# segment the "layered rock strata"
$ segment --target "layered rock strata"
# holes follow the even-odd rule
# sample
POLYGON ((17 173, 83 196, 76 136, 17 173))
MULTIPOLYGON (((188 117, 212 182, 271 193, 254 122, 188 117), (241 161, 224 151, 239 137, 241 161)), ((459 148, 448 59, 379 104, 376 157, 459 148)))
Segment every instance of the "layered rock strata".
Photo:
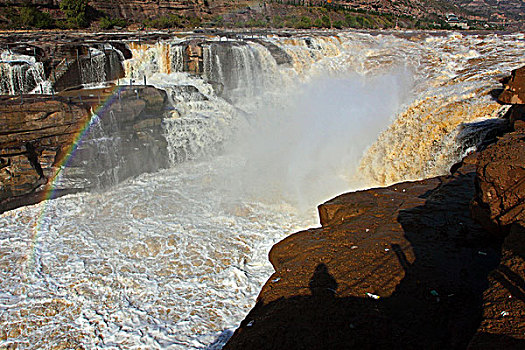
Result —
POLYGON ((41 96, 3 97, 0 103, 0 212, 22 205, 37 202, 48 196, 106 187, 129 177, 168 166, 167 144, 163 135, 162 116, 168 104, 165 92, 149 86, 128 86, 90 90, 72 90, 55 97, 41 96))
MULTIPOLYGON (((320 227, 293 234, 273 247, 268 257, 276 271, 265 284, 254 307, 226 345, 225 349, 492 349, 498 348, 521 349, 525 347, 525 234, 523 218, 523 206, 525 202, 524 121, 518 105, 511 113, 515 131, 507 134, 481 152, 473 154, 454 167, 451 175, 341 195, 319 206, 320 227)), ((519 93, 520 88, 512 88, 507 85, 504 90, 519 93)))
MULTIPOLYGON (((162 33, 136 33, 126 37, 118 35, 100 35, 90 34, 83 38, 73 35, 62 34, 58 35, 46 35, 38 42, 21 34, 14 36, 0 34, 0 47, 5 48, 4 54, 8 59, 4 62, 0 62, 0 94, 16 95, 29 93, 58 92, 92 83, 104 84, 106 82, 117 81, 125 76, 123 61, 132 58, 132 48, 145 43, 152 44, 171 38, 172 34, 162 33), (41 65, 41 71, 35 68, 36 64, 41 65), (34 60, 31 64, 25 60, 34 60)), ((221 74, 217 70, 217 66, 204 73, 205 60, 208 59, 207 66, 214 66, 215 57, 221 57, 222 71, 231 72, 221 84, 230 89, 236 88, 235 72, 239 69, 236 54, 237 49, 247 44, 242 41, 210 41, 203 37, 195 36, 177 44, 167 44, 180 47, 180 58, 171 52, 166 62, 179 59, 183 63, 178 67, 161 67, 167 71, 178 70, 202 76, 212 84, 218 84, 221 74), (206 57, 204 46, 211 54, 206 57)), ((291 65, 292 58, 282 49, 272 43, 258 39, 248 39, 266 47, 279 65, 291 65)), ((241 33, 220 33, 227 37, 243 36, 241 33)), ((152 73, 144 71, 142 75, 152 73)))

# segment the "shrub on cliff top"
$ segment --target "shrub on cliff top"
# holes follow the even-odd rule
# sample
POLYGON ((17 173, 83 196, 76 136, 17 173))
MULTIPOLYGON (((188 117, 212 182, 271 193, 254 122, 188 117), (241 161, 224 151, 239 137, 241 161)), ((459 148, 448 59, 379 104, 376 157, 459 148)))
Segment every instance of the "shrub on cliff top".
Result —
POLYGON ((25 6, 20 9, 19 16, 18 18, 14 20, 16 26, 35 28, 43 29, 54 28, 54 21, 49 14, 50 13, 43 12, 34 7, 30 6, 25 6))
POLYGON ((106 30, 111 29, 115 27, 126 27, 128 24, 126 20, 122 18, 113 18, 103 17, 100 22, 100 28, 106 30))
POLYGON ((87 10, 88 0, 62 0, 60 3, 60 9, 65 13, 67 20, 72 27, 86 27, 89 23, 87 16, 87 10))

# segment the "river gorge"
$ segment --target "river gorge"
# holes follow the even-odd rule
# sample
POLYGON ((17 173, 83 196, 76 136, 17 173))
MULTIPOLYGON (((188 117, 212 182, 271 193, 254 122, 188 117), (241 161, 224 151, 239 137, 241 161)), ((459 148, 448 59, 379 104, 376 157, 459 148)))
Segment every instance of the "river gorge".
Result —
MULTIPOLYGON (((36 42, 26 54, 10 48, 0 52, 0 93, 9 97, 12 110, 31 103, 31 94, 73 105, 85 125, 63 163, 58 164, 59 151, 43 142, 37 144, 40 171, 49 183, 7 188, 17 157, 2 163, 2 199, 8 201, 10 196, 62 191, 67 195, 25 206, 12 205, 0 217, 0 348, 113 348, 220 349, 253 306, 262 286, 274 272, 267 256, 272 246, 296 231, 319 226, 316 206, 339 194, 448 174, 451 166, 495 136, 509 107, 498 104, 491 94, 510 71, 524 65, 524 34, 477 34, 414 32, 318 32, 308 32, 223 35, 162 35, 155 39, 108 38, 107 43, 83 41, 86 48, 54 63, 44 63, 36 42), (133 121, 126 120, 126 108, 139 111, 133 121), (46 169, 45 156, 56 157, 46 169), (84 114, 82 105, 94 101, 84 114), (82 84, 82 93, 70 88, 82 84)), ((0 157, 9 158, 7 150, 0 157)))

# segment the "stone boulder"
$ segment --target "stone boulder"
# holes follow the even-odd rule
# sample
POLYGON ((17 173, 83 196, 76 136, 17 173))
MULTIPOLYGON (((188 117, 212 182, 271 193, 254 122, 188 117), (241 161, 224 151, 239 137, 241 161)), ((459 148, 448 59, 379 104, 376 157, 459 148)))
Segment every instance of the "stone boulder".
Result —
POLYGON ((472 202, 472 215, 488 229, 495 233, 503 235, 507 233, 512 223, 525 220, 525 108, 524 102, 525 84, 525 66, 513 71, 511 77, 503 80, 504 90, 499 97, 500 102, 512 104, 507 116, 514 131, 506 134, 496 142, 479 153, 477 161, 476 195, 472 202))
POLYGON ((477 183, 477 192, 472 204, 473 215, 489 229, 498 233, 506 233, 511 223, 525 219, 525 134, 522 129, 523 121, 519 121, 514 124, 518 127, 518 131, 507 134, 494 144, 488 147, 478 155, 478 159, 476 185, 477 183))
POLYGON ((503 82, 505 86, 504 90, 501 94, 498 99, 501 103, 508 104, 525 104, 525 67, 522 67, 512 71, 511 77, 504 80, 503 82))
POLYGON ((525 349, 525 176, 525 118, 524 107, 525 67, 514 71, 511 78, 507 79, 505 88, 499 99, 501 102, 513 104, 507 115, 515 131, 506 134, 495 143, 479 153, 477 160, 476 183, 476 194, 471 204, 472 214, 485 228, 503 239, 500 264, 488 275, 489 287, 483 292, 482 314, 481 323, 468 347, 469 350, 480 350, 500 348, 511 349, 525 349))

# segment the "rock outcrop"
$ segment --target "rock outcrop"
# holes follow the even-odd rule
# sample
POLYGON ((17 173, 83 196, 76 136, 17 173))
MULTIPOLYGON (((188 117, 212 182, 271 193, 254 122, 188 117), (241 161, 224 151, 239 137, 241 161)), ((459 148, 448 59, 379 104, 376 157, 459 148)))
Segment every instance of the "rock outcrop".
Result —
POLYGON ((167 16, 174 13, 186 15, 199 16, 207 12, 206 0, 172 0, 142 1, 138 0, 128 1, 119 0, 108 2, 109 1, 93 0, 89 2, 94 8, 112 17, 119 17, 129 19, 135 21, 143 20, 147 18, 162 16, 167 16))
POLYGON ((266 283, 257 299, 257 303, 223 349, 495 349, 525 349, 525 224, 524 220, 525 186, 525 128, 519 114, 513 110, 514 131, 505 135, 494 144, 479 153, 470 155, 453 168, 451 175, 341 195, 319 206, 321 227, 294 234, 273 246, 269 258, 276 271, 266 283))
MULTIPOLYGON (((174 12, 187 15, 200 15, 206 11, 205 0, 168 0, 146 1, 136 0, 130 1, 116 0, 112 1, 90 0, 89 5, 95 9, 102 12, 104 15, 112 17, 119 17, 137 21, 152 17, 162 16, 166 16, 174 12)), ((0 5, 8 6, 23 6, 29 3, 40 6, 55 8, 59 7, 60 0, 1 0, 0 5)))
POLYGON ((516 349, 524 347, 525 337, 525 111, 524 101, 525 81, 525 66, 512 72, 511 78, 504 81, 506 85, 504 91, 498 99, 503 102, 513 104, 508 114, 514 131, 507 134, 479 154, 477 159, 476 194, 472 202, 472 212, 474 217, 486 227, 493 235, 504 237, 501 253, 501 260, 497 268, 488 275, 489 287, 483 294, 483 312, 481 324, 470 344, 470 349, 492 349, 497 348, 516 349))
POLYGON ((270 259, 276 271, 262 289, 256 304, 224 349, 381 349, 398 348, 411 349, 466 348, 479 323, 483 290, 488 287, 487 277, 490 271, 498 266, 500 243, 469 216, 469 202, 475 192, 474 182, 475 168, 470 164, 466 164, 452 175, 342 195, 320 206, 321 228, 308 230, 292 235, 273 247, 270 253, 270 259))
POLYGON ((479 154, 477 161, 477 176, 476 180, 477 192, 472 202, 472 213, 486 228, 494 233, 502 235, 506 235, 513 223, 525 221, 525 93, 525 67, 512 71, 511 77, 502 80, 504 88, 498 99, 501 103, 512 105, 507 115, 510 122, 513 132, 507 133, 496 142, 479 154))
POLYGON ((505 84, 504 90, 501 94, 498 99, 501 103, 508 104, 525 104, 525 67, 523 67, 512 71, 511 77, 503 80, 504 86, 505 84))
POLYGON ((479 154, 478 160, 477 177, 478 192, 473 202, 473 213, 488 229, 506 234, 512 223, 519 221, 525 221, 525 122, 518 119, 515 123, 516 131, 507 134, 495 143, 479 154))
POLYGON ((62 194, 105 187, 141 173, 154 171, 168 166, 167 144, 162 131, 162 117, 167 105, 166 92, 147 86, 127 86, 92 90, 71 90, 54 97, 42 96, 5 97, 0 100, 0 178, 0 212, 22 205, 37 202, 50 195, 57 196, 62 194))
POLYGON ((86 124, 90 118, 88 110, 78 103, 68 103, 63 99, 53 99, 49 97, 31 98, 26 96, 25 100, 10 98, 2 98, 0 105, 0 122, 2 131, 0 135, 0 202, 5 203, 33 193, 39 188, 55 177, 59 171, 58 166, 78 133, 81 126, 86 124))

